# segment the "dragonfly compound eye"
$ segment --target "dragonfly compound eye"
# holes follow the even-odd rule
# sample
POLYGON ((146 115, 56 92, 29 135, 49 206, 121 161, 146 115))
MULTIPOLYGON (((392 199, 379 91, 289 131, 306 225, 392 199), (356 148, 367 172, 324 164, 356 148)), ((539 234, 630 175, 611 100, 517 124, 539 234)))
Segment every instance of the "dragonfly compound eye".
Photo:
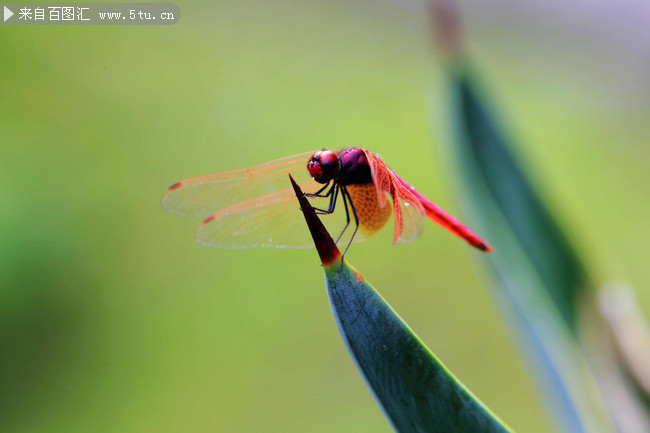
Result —
POLYGON ((339 173, 339 161, 335 152, 324 150, 315 153, 310 159, 308 163, 307 168, 311 176, 318 182, 324 184, 337 177, 339 173))

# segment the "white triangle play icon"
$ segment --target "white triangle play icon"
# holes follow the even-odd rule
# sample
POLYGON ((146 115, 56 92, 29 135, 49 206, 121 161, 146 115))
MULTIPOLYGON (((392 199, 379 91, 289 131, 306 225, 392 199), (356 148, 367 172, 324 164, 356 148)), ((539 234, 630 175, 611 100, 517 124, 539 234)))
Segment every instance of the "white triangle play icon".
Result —
POLYGON ((14 15, 14 13, 9 9, 5 6, 4 7, 4 21, 6 22, 10 17, 14 15))

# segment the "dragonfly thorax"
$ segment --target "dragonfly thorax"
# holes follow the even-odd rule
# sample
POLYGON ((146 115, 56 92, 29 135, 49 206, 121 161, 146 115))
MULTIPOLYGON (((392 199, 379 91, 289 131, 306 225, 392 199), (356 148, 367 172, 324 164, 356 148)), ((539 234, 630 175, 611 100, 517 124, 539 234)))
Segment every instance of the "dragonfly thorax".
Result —
POLYGON ((339 153, 338 156, 340 167, 339 173, 337 181, 340 185, 364 184, 372 182, 371 170, 364 150, 360 148, 347 148, 339 153))

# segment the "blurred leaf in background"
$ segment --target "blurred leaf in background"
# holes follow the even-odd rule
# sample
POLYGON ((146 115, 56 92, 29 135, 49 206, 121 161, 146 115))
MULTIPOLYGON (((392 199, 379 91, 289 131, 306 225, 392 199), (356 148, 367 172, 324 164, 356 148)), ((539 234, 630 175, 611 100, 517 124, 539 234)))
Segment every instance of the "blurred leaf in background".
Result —
MULTIPOLYGON (((434 0, 432 4, 434 35, 441 54, 445 56, 451 97, 449 106, 453 137, 451 148, 461 182, 459 194, 475 223, 495 246, 496 253, 486 258, 496 278, 500 296, 518 337, 538 372, 540 384, 546 391, 549 403, 564 432, 603 431, 642 432, 650 429, 650 421, 643 407, 644 396, 636 394, 633 381, 629 382, 622 371, 626 366, 611 356, 611 343, 604 331, 594 299, 597 289, 584 266, 525 172, 529 171, 512 152, 513 147, 502 123, 497 120, 493 103, 480 89, 474 70, 463 47, 463 33, 454 1, 434 0), (603 415, 603 407, 609 408, 609 422, 603 415)), ((638 340, 638 344, 648 346, 648 341, 638 340)))

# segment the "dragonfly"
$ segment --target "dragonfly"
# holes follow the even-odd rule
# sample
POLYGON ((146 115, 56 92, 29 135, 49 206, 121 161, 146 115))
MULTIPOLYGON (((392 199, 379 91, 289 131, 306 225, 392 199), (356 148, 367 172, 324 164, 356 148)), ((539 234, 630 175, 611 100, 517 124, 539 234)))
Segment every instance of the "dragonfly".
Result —
POLYGON ((338 234, 336 244, 347 244, 344 255, 352 242, 367 240, 384 228, 392 215, 393 219, 393 243, 415 241, 421 234, 427 217, 479 250, 492 251, 490 246, 455 218, 421 194, 386 165, 382 158, 364 148, 354 147, 337 151, 331 150, 312 151, 283 158, 242 169, 183 180, 170 186, 162 198, 162 209, 175 214, 203 218, 196 234, 197 243, 207 246, 229 248, 272 247, 281 248, 307 248, 313 245, 309 232, 305 229, 288 175, 293 177, 308 198, 330 233, 338 234))

